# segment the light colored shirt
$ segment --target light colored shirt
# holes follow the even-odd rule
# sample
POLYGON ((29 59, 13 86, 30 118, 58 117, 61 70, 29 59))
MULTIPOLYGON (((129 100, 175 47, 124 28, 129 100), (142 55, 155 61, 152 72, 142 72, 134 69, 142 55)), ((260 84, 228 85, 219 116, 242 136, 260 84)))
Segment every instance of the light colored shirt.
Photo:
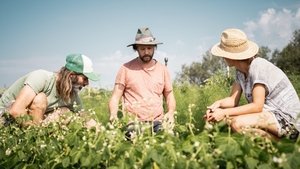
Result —
POLYGON ((22 88, 26 85, 30 86, 36 94, 40 93, 44 93, 47 97, 48 104, 47 106, 46 113, 52 111, 56 108, 63 107, 67 107, 72 111, 76 111, 73 106, 73 102, 77 104, 79 109, 81 106, 81 102, 79 97, 77 93, 72 98, 70 103, 66 103, 58 96, 56 88, 56 77, 55 73, 44 70, 38 70, 31 72, 24 76, 19 79, 8 88, 3 94, 0 100, 0 107, 7 107, 11 105, 14 101, 20 92, 22 88))
POLYGON ((148 121, 161 120, 163 117, 163 93, 164 91, 168 92, 173 90, 170 75, 166 67, 156 61, 156 63, 153 67, 146 69, 142 68, 142 63, 136 58, 122 65, 116 77, 115 83, 123 85, 125 87, 123 95, 123 99, 125 111, 132 115, 136 117, 141 121, 148 121))
POLYGON ((283 71, 274 65, 270 62, 262 58, 257 57, 253 60, 250 65, 248 77, 246 79, 243 73, 237 70, 236 75, 237 82, 240 84, 247 100, 249 103, 253 102, 252 93, 253 88, 255 84, 259 83, 264 85, 266 90, 266 95, 264 107, 265 110, 275 113, 279 113, 286 121, 294 125, 300 132, 300 117, 298 117, 300 113, 300 103, 299 98, 293 86, 288 78, 283 71), (298 120, 298 122, 295 121, 298 120))

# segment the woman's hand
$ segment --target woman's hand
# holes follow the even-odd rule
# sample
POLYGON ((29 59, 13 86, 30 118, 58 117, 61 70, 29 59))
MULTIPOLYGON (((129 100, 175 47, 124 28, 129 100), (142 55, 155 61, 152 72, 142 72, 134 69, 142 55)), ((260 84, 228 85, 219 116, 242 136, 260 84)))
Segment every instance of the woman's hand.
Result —
POLYGON ((221 102, 219 101, 214 102, 212 105, 211 105, 207 107, 207 109, 214 112, 216 109, 221 107, 221 102))
POLYGON ((213 111, 210 111, 210 112, 206 114, 206 120, 209 122, 218 122, 222 120, 226 117, 226 110, 224 109, 218 108, 213 111))
POLYGON ((207 110, 205 115, 204 116, 204 117, 207 121, 209 117, 210 119, 211 113, 212 113, 218 108, 221 106, 220 103, 220 101, 217 101, 215 102, 211 105, 207 107, 207 110))

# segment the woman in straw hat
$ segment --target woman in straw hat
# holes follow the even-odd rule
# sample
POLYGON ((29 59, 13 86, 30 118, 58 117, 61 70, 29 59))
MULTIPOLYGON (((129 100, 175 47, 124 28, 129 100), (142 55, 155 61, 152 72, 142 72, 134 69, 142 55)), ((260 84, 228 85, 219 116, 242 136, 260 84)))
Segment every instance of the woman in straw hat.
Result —
POLYGON ((258 52, 259 48, 257 44, 247 39, 247 37, 245 33, 238 29, 225 29, 222 34, 220 42, 212 47, 211 52, 214 55, 224 58, 228 66, 236 68, 236 80, 233 84, 231 94, 229 97, 216 101, 212 105, 208 106, 205 117, 208 122, 217 122, 229 117, 231 122, 230 125, 233 130, 239 132, 246 132, 260 134, 258 135, 269 137, 276 137, 289 136, 295 138, 298 136, 300 128, 299 113, 300 115, 300 104, 298 96, 294 88, 285 73, 277 67, 268 61, 262 58, 256 56, 258 52), (242 92, 243 92, 249 104, 238 106, 242 92))

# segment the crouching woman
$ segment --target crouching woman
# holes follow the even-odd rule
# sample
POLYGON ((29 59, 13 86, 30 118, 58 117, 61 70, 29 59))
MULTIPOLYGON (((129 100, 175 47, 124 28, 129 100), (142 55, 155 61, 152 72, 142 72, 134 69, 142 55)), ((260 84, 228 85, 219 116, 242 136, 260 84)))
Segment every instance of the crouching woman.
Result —
POLYGON ((221 36, 221 42, 213 46, 211 50, 211 53, 216 56, 223 57, 228 66, 236 68, 236 81, 233 83, 230 97, 215 101, 212 105, 208 106, 205 117, 208 122, 217 122, 222 120, 226 117, 230 118, 231 123, 230 124, 232 129, 237 132, 246 132, 258 134, 270 138, 276 138, 286 136, 297 138, 300 130, 300 117, 298 117, 300 113, 300 105, 299 98, 293 86, 283 71, 268 61, 262 58, 256 56, 258 52, 259 48, 257 44, 247 39, 247 37, 245 33, 238 29, 226 29, 221 36), (242 93, 245 95, 248 104, 238 106, 242 93))

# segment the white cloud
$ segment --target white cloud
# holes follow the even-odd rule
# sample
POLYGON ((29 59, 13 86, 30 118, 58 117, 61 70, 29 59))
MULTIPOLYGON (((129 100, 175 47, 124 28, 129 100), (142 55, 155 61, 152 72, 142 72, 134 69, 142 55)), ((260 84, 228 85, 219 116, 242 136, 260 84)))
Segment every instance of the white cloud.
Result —
POLYGON ((300 8, 299 8, 295 16, 297 18, 295 19, 300 19, 300 8))
POLYGON ((244 23, 245 27, 245 31, 250 39, 257 42, 260 46, 267 46, 272 49, 276 48, 281 50, 285 46, 286 46, 291 39, 295 30, 299 29, 300 23, 300 7, 297 11, 293 11, 286 9, 276 10, 272 8, 262 12, 258 20, 254 20, 248 21, 244 23))

